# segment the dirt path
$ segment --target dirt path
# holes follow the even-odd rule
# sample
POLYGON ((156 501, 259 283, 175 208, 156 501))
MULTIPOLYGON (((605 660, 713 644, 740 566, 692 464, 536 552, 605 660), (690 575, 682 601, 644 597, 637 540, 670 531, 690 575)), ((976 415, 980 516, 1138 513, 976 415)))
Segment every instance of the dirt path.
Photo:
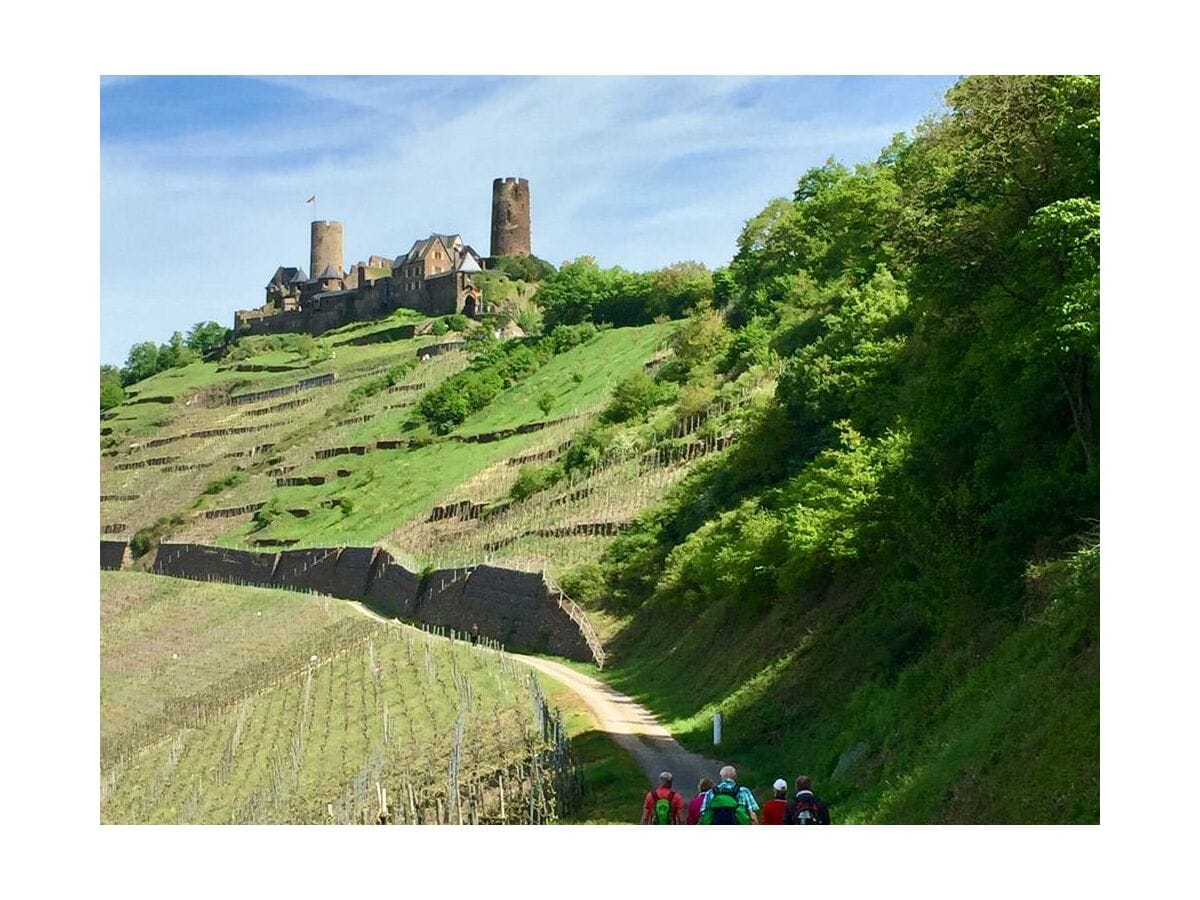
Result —
MULTIPOLYGON (((715 779, 721 763, 687 750, 679 744, 651 713, 627 696, 598 680, 557 662, 530 655, 509 654, 515 659, 545 674, 568 687, 580 697, 598 720, 600 728, 631 755, 651 784, 657 784, 657 777, 663 770, 673 773, 675 789, 689 798, 702 777, 715 779)), ((355 601, 349 601, 351 605, 366 615, 384 622, 391 621, 355 601)))
POLYGON ((606 684, 560 663, 529 655, 511 654, 516 659, 566 685, 582 699, 599 721, 600 728, 632 756, 651 784, 657 784, 657 776, 664 770, 673 773, 675 789, 689 798, 702 777, 715 778, 721 763, 686 750, 670 734, 646 709, 606 684))

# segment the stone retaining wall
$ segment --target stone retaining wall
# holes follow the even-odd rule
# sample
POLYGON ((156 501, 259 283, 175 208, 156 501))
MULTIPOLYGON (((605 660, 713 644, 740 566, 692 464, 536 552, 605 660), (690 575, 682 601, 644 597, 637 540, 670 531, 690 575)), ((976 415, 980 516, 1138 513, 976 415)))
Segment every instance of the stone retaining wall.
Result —
POLYGON ((128 542, 117 540, 100 540, 100 569, 113 570, 121 569, 127 562, 128 542))
MULTIPOLYGON (((372 547, 343 547, 257 552, 186 543, 161 543, 153 559, 150 570, 158 574, 203 581, 218 581, 323 593, 348 599, 366 600, 390 614, 468 632, 477 624, 482 635, 501 641, 511 649, 548 653, 582 661, 602 660, 603 652, 597 643, 593 649, 575 617, 582 615, 565 607, 558 592, 539 574, 484 565, 468 568, 437 570, 422 578, 395 561, 386 551, 372 547)), ((101 540, 101 568, 118 569, 125 564, 127 542, 101 540)))

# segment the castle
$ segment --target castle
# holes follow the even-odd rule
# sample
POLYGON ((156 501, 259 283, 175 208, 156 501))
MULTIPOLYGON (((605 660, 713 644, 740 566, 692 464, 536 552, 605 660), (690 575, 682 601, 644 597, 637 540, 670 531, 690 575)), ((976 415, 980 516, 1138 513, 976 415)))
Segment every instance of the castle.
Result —
MULTIPOLYGON (((380 317, 398 308, 409 308, 436 316, 459 313, 476 318, 494 310, 485 308, 482 291, 475 278, 489 262, 457 235, 435 233, 414 242, 409 250, 393 259, 375 255, 344 270, 343 225, 335 221, 312 221, 310 243, 310 275, 297 267, 278 266, 266 286, 266 304, 256 309, 235 311, 235 332, 254 334, 293 332, 322 333, 354 321, 380 317)), ((490 259, 503 256, 530 256, 530 190, 527 179, 508 177, 493 180, 490 259)))

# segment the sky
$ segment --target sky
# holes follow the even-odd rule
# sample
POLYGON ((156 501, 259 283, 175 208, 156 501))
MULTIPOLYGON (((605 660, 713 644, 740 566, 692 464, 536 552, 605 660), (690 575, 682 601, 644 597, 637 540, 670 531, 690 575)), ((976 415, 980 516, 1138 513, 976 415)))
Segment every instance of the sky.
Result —
POLYGON ((729 263, 742 225, 775 196, 790 196, 802 172, 832 156, 846 163, 872 161, 895 133, 912 130, 924 115, 937 112, 954 77, 450 77, 217 77, 107 77, 100 82, 101 290, 101 363, 121 365, 134 342, 161 341, 206 319, 232 326, 234 310, 262 305, 264 286, 278 265, 308 267, 309 222, 314 215, 343 222, 347 266, 374 253, 394 258, 430 232, 457 233, 484 255, 489 252, 492 179, 505 175, 530 179, 533 254, 556 264, 589 253, 603 265, 643 271, 687 259, 714 267, 729 263))

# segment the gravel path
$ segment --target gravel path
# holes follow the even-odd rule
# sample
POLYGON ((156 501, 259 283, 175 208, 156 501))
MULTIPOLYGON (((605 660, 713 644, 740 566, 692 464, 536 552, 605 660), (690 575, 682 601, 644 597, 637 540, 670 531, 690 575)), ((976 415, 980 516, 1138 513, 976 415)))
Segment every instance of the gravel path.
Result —
POLYGON ((657 784, 657 776, 664 770, 674 774, 674 787, 687 798, 693 794, 700 779, 706 777, 716 780, 721 763, 684 749, 646 709, 604 683, 560 663, 528 655, 512 654, 513 657, 564 684, 580 697, 596 717, 604 731, 633 757, 651 785, 657 784))

